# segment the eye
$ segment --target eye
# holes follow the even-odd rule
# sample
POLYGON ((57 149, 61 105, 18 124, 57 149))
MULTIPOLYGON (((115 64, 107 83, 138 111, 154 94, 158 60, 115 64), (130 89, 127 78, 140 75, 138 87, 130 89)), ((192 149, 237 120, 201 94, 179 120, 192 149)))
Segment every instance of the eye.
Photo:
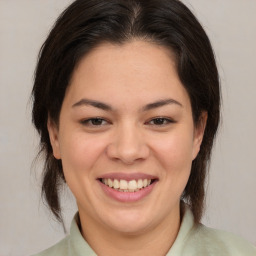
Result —
POLYGON ((161 117, 157 117, 157 118, 152 119, 147 123, 151 125, 162 126, 167 125, 171 123, 174 123, 174 121, 168 118, 161 117))
POLYGON ((109 124, 109 122, 102 118, 98 118, 98 117, 96 118, 92 118, 84 120, 81 121, 82 124, 86 126, 103 126, 109 124))

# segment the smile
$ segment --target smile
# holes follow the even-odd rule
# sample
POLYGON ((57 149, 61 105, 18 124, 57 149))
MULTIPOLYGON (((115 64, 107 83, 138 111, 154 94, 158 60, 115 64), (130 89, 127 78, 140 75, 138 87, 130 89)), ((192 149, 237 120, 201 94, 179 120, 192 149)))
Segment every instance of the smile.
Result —
POLYGON ((158 178, 154 176, 139 173, 135 174, 113 173, 115 174, 107 174, 102 177, 97 179, 99 184, 103 191, 106 196, 123 203, 129 203, 135 202, 147 197, 151 193, 155 186, 158 182, 158 178))
POLYGON ((145 188, 154 182, 154 180, 150 179, 144 179, 132 180, 128 181, 123 179, 120 180, 116 179, 112 179, 108 178, 109 179, 101 179, 100 181, 106 185, 107 186, 116 190, 120 192, 136 192, 144 188, 145 188))

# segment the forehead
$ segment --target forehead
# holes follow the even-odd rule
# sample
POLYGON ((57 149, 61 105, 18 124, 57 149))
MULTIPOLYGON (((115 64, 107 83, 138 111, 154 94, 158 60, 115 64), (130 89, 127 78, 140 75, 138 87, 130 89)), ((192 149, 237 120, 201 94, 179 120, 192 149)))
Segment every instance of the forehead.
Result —
POLYGON ((121 45, 106 43, 100 45, 84 56, 74 71, 68 91, 68 94, 77 99, 83 95, 85 98, 97 96, 97 100, 105 100, 107 96, 112 101, 116 94, 120 100, 124 99, 128 100, 128 96, 138 100, 146 99, 153 102, 157 98, 159 99, 169 97, 183 98, 186 92, 177 74, 174 54, 166 47, 147 42, 134 40, 121 45))
POLYGON ((124 71, 134 71, 133 76, 136 75, 143 74, 143 72, 153 72, 152 76, 158 74, 163 76, 164 72, 169 73, 173 71, 176 72, 175 58, 171 50, 157 44, 138 40, 134 40, 121 44, 103 43, 94 48, 82 58, 73 72, 72 81, 76 78, 81 78, 83 73, 86 75, 93 75, 96 73, 103 75, 113 73, 123 75, 121 76, 129 75, 129 73, 124 71))

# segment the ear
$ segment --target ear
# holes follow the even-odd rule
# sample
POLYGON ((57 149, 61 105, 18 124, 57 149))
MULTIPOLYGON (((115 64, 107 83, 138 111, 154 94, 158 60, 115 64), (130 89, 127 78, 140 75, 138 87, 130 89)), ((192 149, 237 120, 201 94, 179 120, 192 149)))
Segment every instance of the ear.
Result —
POLYGON ((53 122, 49 116, 48 118, 47 125, 50 141, 52 148, 54 157, 57 159, 61 159, 60 149, 59 142, 59 133, 58 128, 54 121, 53 122))
POLYGON ((192 160, 194 160, 198 154, 200 150, 200 148, 204 135, 205 128, 207 123, 208 113, 205 111, 203 111, 200 116, 199 120, 194 129, 193 147, 193 151, 192 160))

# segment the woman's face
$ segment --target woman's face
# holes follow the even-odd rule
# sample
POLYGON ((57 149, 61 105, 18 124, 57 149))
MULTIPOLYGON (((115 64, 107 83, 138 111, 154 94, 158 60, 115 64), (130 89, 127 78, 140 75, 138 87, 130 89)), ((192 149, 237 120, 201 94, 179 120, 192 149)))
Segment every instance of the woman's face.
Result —
POLYGON ((179 220, 179 210, 180 198, 188 180, 190 173, 192 161, 198 153, 203 134, 203 125, 198 128, 194 127, 189 96, 181 83, 177 74, 173 56, 166 48, 151 43, 140 41, 133 41, 123 45, 103 44, 98 47, 85 56, 74 71, 71 83, 66 92, 61 110, 58 129, 51 121, 47 122, 54 154, 57 159, 61 159, 66 180, 77 201, 80 217, 89 221, 95 226, 121 232, 134 234, 179 220))

